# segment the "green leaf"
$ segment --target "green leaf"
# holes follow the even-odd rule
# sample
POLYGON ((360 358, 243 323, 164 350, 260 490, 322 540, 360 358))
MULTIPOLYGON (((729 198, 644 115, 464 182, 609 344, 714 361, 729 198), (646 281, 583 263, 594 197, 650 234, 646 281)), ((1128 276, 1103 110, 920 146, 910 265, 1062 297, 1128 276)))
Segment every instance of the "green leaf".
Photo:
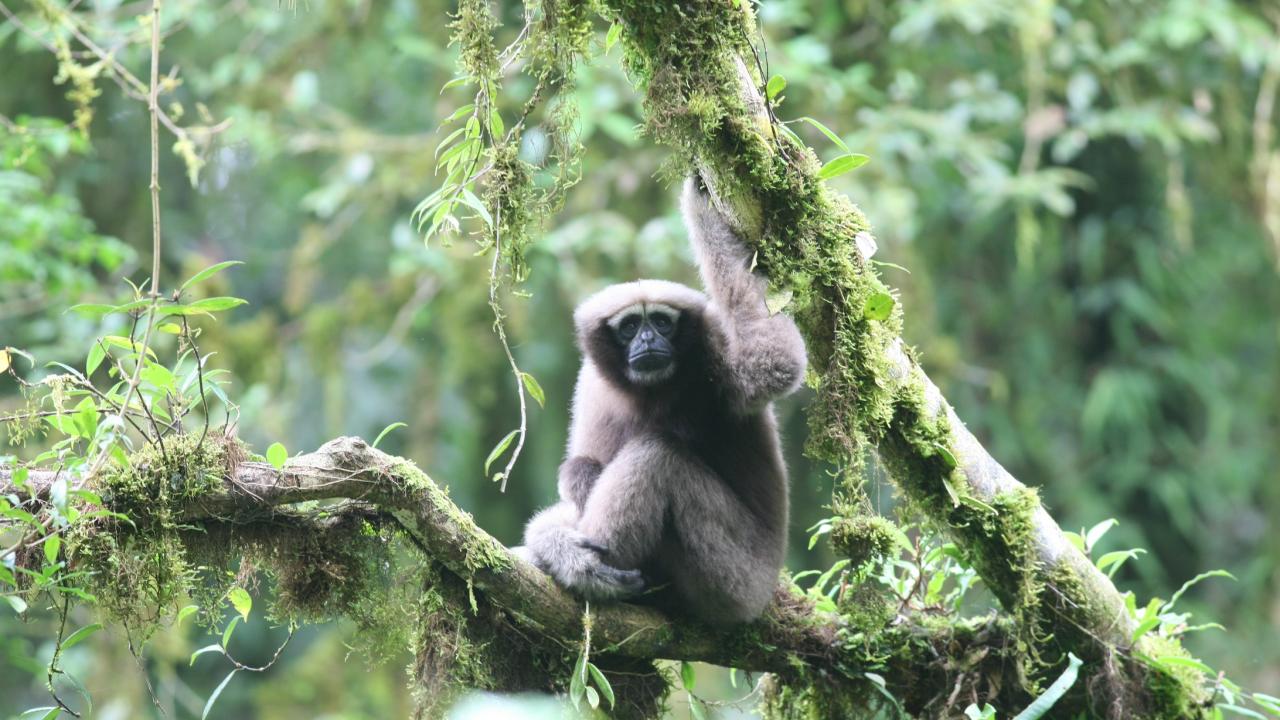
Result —
POLYGON ((1266 720, 1266 716, 1256 711, 1232 704, 1220 704, 1215 707, 1221 710, 1226 710, 1238 715, 1253 718, 1257 718, 1257 720, 1266 720))
POLYGON ((958 462, 954 455, 948 447, 939 443, 935 443, 933 447, 936 452, 944 462, 948 468, 953 469, 958 466, 958 462))
POLYGON ((252 608, 252 599, 249 593, 244 589, 240 587, 233 587, 228 592, 228 599, 231 603, 233 607, 246 622, 252 608))
POLYGON ((948 478, 943 478, 942 481, 944 488, 952 502, 953 507, 959 507, 961 504, 961 497, 948 478))
POLYGON ((187 617, 193 614, 198 610, 198 606, 194 604, 189 604, 180 609, 175 617, 174 624, 179 624, 187 617))
POLYGON ((1086 550, 1091 551, 1106 533, 1119 523, 1115 518, 1110 518, 1095 525, 1086 532, 1084 536, 1086 550))
POLYGON ((840 137, 826 126, 814 118, 805 116, 798 119, 814 127, 824 134, 829 140, 846 153, 851 153, 851 151, 840 137))
POLYGON ((180 286, 179 293, 181 293, 191 286, 207 279, 231 266, 244 264, 240 261, 231 260, 218 263, 202 270, 193 275, 180 286))
POLYGON ((520 372, 522 382, 532 398, 537 402, 540 407, 545 407, 545 395, 542 388, 534 376, 526 372, 520 372))
POLYGON ((471 190, 464 188, 458 199, 464 204, 476 211, 478 217, 482 219, 488 227, 493 227, 493 220, 492 216, 484 204, 471 190))
POLYGON ((72 305, 66 312, 73 312, 90 317, 100 317, 108 315, 116 311, 117 307, 112 305, 87 303, 72 305))
POLYGON ((103 345, 96 340, 91 346, 87 356, 85 377, 91 376, 105 358, 106 352, 103 345))
POLYGON ((867 163, 871 159, 867 155, 856 153, 849 153, 838 157, 824 164, 818 174, 819 179, 830 179, 851 171, 867 163))
POLYGON ((508 449, 521 430, 517 429, 507 434, 491 451, 486 459, 484 466, 485 475, 489 474, 491 465, 508 449))
POLYGON ((222 681, 213 692, 207 701, 202 712, 201 720, 206 720, 206 719, 216 700, 226 687, 232 678, 239 669, 233 669, 222 681))
POLYGON ((766 85, 766 95, 769 100, 773 100, 777 98, 780 93, 785 89, 787 82, 783 76, 775 74, 768 81, 766 85))
POLYGON ((473 79, 469 76, 460 76, 452 79, 446 83, 441 87, 440 94, 442 94, 446 91, 455 87, 470 83, 473 79))
POLYGON ((61 544, 61 539, 59 535, 54 534, 47 537, 43 544, 43 550, 46 564, 51 565, 56 564, 61 544))
POLYGON ((148 362, 140 374, 141 379, 162 390, 173 390, 175 387, 175 378, 171 371, 164 366, 157 363, 148 362))
POLYGON ((287 450, 281 442, 276 442, 268 447, 265 455, 267 460, 275 469, 280 470, 283 468, 288 458, 288 454, 287 450))
POLYGON ((18 615, 24 613, 28 606, 26 602, 20 597, 13 595, 7 595, 3 597, 11 606, 18 615))
POLYGON ((585 693, 585 668, 587 661, 585 653, 579 655, 572 674, 569 689, 569 693, 570 699, 575 708, 578 708, 585 693))
POLYGON ((1214 577, 1225 577, 1235 581, 1236 579, 1230 572, 1220 569, 1203 572, 1184 583, 1180 588, 1163 607, 1162 611, 1166 612, 1172 609, 1186 591, 1203 580, 1214 577))
POLYGON ((598 692, 594 687, 586 686, 585 689, 585 693, 589 706, 593 709, 597 709, 599 706, 600 697, 598 692))
POLYGON ((224 631, 221 640, 221 647, 226 648, 235 628, 241 620, 240 616, 233 617, 224 631))
POLYGON ((222 653, 224 649, 221 645, 215 643, 200 648, 192 653, 189 663, 189 666, 193 666, 196 659, 201 655, 213 652, 222 653))
POLYGON ((489 123, 489 128, 491 136, 495 138, 501 138, 505 133, 505 127, 500 114, 497 108, 491 108, 489 123))
POLYGON ((381 441, 388 434, 394 430, 401 427, 407 427, 406 422, 393 422, 384 428, 378 435, 372 445, 375 449, 381 441))
POLYGON ((605 42, 605 49, 606 55, 621 37, 622 27, 621 23, 616 22, 611 25, 606 35, 605 42))
POLYGON ((1160 618, 1158 617, 1151 617, 1146 619, 1137 626, 1133 632, 1131 639, 1131 643, 1136 643, 1139 639, 1160 624, 1160 618))
POLYGON ((610 683, 601 671, 592 663, 588 663, 587 667, 595 684, 608 703, 611 709, 615 703, 615 695, 610 683))
POLYGON ((864 317, 870 320, 879 321, 883 321, 888 319, 892 313, 895 303, 893 296, 886 292, 876 292, 868 298, 864 306, 864 317))
POLYGON ((189 304, 166 306, 159 309, 159 314, 163 316, 179 315, 184 316, 199 314, 209 314, 222 311, 242 305, 247 304, 247 301, 241 298, 229 297, 215 297, 199 300, 189 304))
POLYGON ((1114 575, 1126 561, 1145 553, 1146 551, 1141 549, 1126 550, 1109 552, 1100 557, 1095 564, 1100 571, 1108 572, 1108 577, 1113 577, 1114 575), (1108 567, 1112 568, 1108 571, 1108 567))
POLYGON ((683 689, 690 692, 695 688, 696 676, 695 670, 691 663, 682 660, 680 670, 683 689))
POLYGON ((44 706, 29 709, 21 713, 18 717, 23 719, 38 713, 45 713, 40 716, 41 720, 52 720, 60 715, 62 710, 60 707, 52 706, 44 706))
POLYGON ((102 629, 102 625, 98 623, 94 623, 80 628, 67 637, 63 642, 61 647, 63 651, 75 646, 96 632, 102 629))
POLYGON ((1059 677, 1047 690, 1022 712, 1015 716, 1013 720, 1037 720, 1045 715, 1068 690, 1075 684, 1082 661, 1072 653, 1068 653, 1069 665, 1059 677))
POLYGON ((692 715, 695 720, 708 720, 708 716, 705 705, 702 700, 695 697, 690 697, 690 710, 692 715))
POLYGON ((1156 663, 1168 666, 1172 665, 1188 667, 1195 669, 1207 675, 1216 675, 1215 671, 1205 663, 1197 659, 1174 655, 1168 655, 1155 658, 1156 663))

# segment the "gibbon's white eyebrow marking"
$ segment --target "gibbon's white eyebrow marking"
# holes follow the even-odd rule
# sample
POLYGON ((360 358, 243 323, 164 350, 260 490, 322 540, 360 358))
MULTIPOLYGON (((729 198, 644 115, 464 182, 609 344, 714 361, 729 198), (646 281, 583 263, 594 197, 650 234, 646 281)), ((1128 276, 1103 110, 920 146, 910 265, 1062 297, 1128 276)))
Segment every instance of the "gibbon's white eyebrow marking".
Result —
POLYGON ((644 317, 659 313, 666 314, 674 324, 679 319, 681 312, 677 309, 667 304, 655 302, 643 302, 630 305, 618 311, 607 320, 607 325, 616 331, 624 320, 631 315, 640 315, 644 317))

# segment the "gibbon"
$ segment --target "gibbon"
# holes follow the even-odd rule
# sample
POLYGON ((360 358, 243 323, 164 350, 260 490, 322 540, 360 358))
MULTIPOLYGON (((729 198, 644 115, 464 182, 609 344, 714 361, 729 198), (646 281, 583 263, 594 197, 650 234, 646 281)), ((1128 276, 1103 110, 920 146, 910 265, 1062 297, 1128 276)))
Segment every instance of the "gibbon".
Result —
POLYGON ((716 624, 748 621, 758 616, 771 599, 783 561, 788 520, 788 483, 771 402, 794 391, 804 378, 806 350, 794 322, 785 314, 770 315, 765 303, 765 281, 750 270, 752 255, 712 203, 697 176, 685 183, 681 206, 707 295, 670 281, 644 280, 611 286, 590 297, 575 310, 574 323, 583 361, 574 394, 567 457, 558 472, 559 502, 533 516, 525 531, 525 546, 515 550, 565 587, 590 600, 632 599, 647 587, 667 586, 674 607, 716 624))

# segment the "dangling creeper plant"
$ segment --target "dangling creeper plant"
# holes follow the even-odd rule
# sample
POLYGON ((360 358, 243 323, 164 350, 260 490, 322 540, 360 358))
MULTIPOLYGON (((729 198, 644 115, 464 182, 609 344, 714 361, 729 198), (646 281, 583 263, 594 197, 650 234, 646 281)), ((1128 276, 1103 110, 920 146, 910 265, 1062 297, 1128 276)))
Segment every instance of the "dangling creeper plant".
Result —
POLYGON ((545 396, 535 377, 519 368, 506 336, 505 315, 498 296, 504 287, 514 288, 527 279, 529 268, 524 255, 540 223, 562 205, 565 191, 578 181, 579 142, 576 136, 576 109, 573 103, 561 101, 573 89, 573 67, 588 51, 592 37, 591 4, 566 0, 544 0, 525 3, 521 26, 514 39, 499 52, 496 37, 503 27, 488 0, 462 0, 454 19, 452 44, 458 45, 461 74, 444 85, 441 92, 463 86, 475 88, 471 102, 463 105, 444 121, 444 126, 460 123, 436 148, 437 171, 445 170, 445 181, 416 207, 413 217, 425 241, 462 232, 464 223, 478 226, 474 233, 480 253, 493 252, 489 274, 489 303, 494 316, 494 328, 513 374, 520 403, 520 425, 501 440, 486 459, 485 472, 511 448, 505 467, 491 476, 503 490, 524 445, 527 428, 527 394, 541 406, 545 396), (506 127, 497 100, 503 76, 516 65, 536 82, 511 128, 506 127), (541 147, 523 143, 524 130, 534 122, 547 142, 541 147))

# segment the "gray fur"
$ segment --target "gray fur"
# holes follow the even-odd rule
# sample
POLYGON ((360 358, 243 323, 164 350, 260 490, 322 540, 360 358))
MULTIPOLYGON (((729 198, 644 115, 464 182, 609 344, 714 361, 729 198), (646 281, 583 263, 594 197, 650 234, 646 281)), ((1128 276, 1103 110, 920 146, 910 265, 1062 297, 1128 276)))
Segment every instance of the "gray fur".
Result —
POLYGON ((771 402, 795 390, 803 377, 806 358, 802 339, 789 316, 768 314, 764 298, 764 281, 749 270, 751 256, 694 178, 685 185, 681 206, 708 296, 672 282, 645 280, 612 286, 586 300, 575 312, 575 324, 584 359, 575 390, 567 458, 559 471, 560 502, 536 514, 525 530, 526 547, 516 549, 566 587, 590 599, 626 599, 643 588, 641 573, 669 584, 684 610, 713 622, 749 621, 760 614, 772 596, 784 555, 788 514, 787 483, 771 402), (688 357, 677 357, 676 374, 687 371, 679 390, 637 383, 602 352, 595 334, 622 310, 638 304, 667 306, 705 334, 688 357))

